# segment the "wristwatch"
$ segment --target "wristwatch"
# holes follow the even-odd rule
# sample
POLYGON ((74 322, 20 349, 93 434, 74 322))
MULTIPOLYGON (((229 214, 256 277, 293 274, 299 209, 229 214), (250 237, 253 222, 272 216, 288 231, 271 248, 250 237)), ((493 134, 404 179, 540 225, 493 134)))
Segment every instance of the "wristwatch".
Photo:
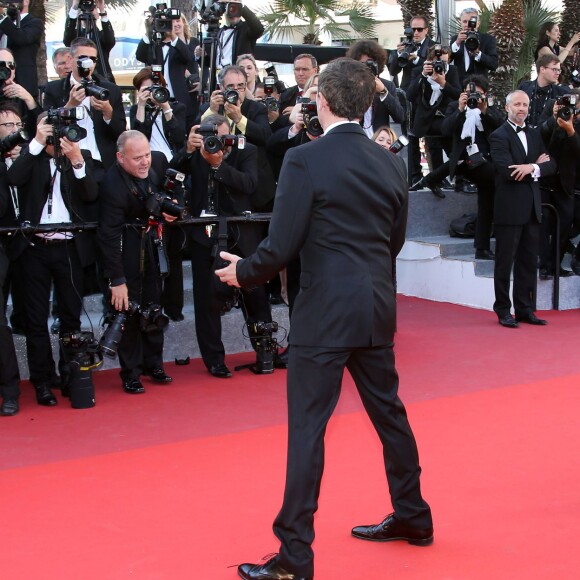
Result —
POLYGON ((77 170, 82 168, 84 165, 84 161, 80 161, 82 162, 74 163, 73 162, 72 167, 77 170))

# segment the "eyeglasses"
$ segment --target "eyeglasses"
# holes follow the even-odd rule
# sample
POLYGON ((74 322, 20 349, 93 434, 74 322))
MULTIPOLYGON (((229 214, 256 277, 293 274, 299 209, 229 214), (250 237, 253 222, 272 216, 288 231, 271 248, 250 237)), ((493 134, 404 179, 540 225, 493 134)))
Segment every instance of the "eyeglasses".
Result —
POLYGON ((93 61, 93 63, 97 63, 97 59, 98 60, 96 56, 93 56, 81 55, 77 57, 80 60, 85 59, 89 59, 93 61))
POLYGON ((232 84, 225 87, 228 91, 229 90, 235 89, 239 91, 245 91, 246 87, 246 83, 240 83, 236 85, 235 85, 232 84))
POLYGON ((416 32, 423 32, 425 29, 425 27, 413 27, 412 30, 416 32))
POLYGON ((0 126, 5 127, 9 130, 11 130, 15 128, 13 127, 21 128, 23 127, 23 123, 21 122, 8 122, 4 123, 0 123, 0 126))
POLYGON ((10 69, 10 70, 14 70, 15 68, 15 63, 12 61, 0 61, 0 67, 6 67, 10 69))
POLYGON ((547 67, 548 69, 553 71, 554 72, 561 73, 561 69, 559 68, 551 67, 547 67))

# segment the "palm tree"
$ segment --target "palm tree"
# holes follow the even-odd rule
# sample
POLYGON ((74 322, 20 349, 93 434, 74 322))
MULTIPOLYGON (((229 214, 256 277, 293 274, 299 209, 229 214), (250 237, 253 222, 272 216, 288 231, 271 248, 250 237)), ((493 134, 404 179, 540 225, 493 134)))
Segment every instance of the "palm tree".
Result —
POLYGON ((403 17, 404 25, 408 27, 413 16, 422 15, 427 17, 430 30, 432 30, 433 16, 433 0, 397 0, 397 3, 400 5, 403 17))
POLYGON ((357 1, 346 4, 338 0, 276 0, 258 14, 265 26, 265 31, 273 38, 287 36, 295 29, 302 34, 304 44, 320 44, 320 34, 329 34, 335 39, 345 39, 352 38, 352 31, 364 38, 371 38, 375 36, 376 21, 374 20, 372 8, 357 1), (348 17, 348 24, 352 30, 336 22, 336 17, 348 17), (294 20, 298 21, 297 26, 293 25, 294 20))

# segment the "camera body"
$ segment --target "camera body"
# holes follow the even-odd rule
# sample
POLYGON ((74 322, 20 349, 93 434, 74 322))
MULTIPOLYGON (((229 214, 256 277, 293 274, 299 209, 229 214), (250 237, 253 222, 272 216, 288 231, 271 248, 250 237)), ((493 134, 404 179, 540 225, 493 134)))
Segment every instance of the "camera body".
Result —
POLYGON ((317 108, 316 101, 312 101, 305 97, 301 97, 298 101, 301 105, 301 112, 303 116, 303 123, 308 133, 313 136, 321 136, 324 132, 317 115, 317 108))
POLYGON ((155 10, 151 10, 151 14, 153 17, 153 24, 152 28, 154 35, 153 40, 157 41, 161 35, 161 42, 167 32, 172 32, 173 26, 172 21, 175 20, 180 19, 181 13, 179 9, 173 8, 168 8, 166 3, 156 3, 155 10))
POLYGON ((12 70, 3 62, 0 66, 0 88, 4 86, 5 82, 10 78, 12 74, 12 70))
POLYGON ((243 5, 241 3, 231 2, 225 3, 215 2, 207 6, 202 15, 200 20, 204 23, 213 24, 218 24, 221 18, 224 14, 229 18, 241 17, 243 5))
POLYGON ((84 89, 87 96, 94 97, 99 100, 104 101, 109 100, 109 93, 108 89, 98 86, 95 81, 91 78, 91 70, 93 63, 91 59, 77 59, 77 66, 78 74, 81 78, 80 83, 84 89))
POLYGON ((371 70, 371 71, 375 77, 378 77, 379 73, 378 69, 378 65, 376 61, 372 59, 368 59, 368 60, 363 63, 371 70))
POLYGON ((210 123, 204 123, 197 129, 197 133, 203 136, 203 143, 205 151, 211 154, 216 153, 225 149, 225 147, 234 147, 240 149, 245 149, 245 137, 241 135, 218 135, 218 125, 210 123))
POLYGON ((409 65, 409 56, 416 51, 416 46, 413 40, 413 29, 410 27, 405 27, 404 32, 405 39, 403 42, 404 47, 402 53, 398 56, 397 63, 400 68, 404 68, 409 65))
POLYGON ((483 95, 477 91, 475 83, 469 83, 468 89, 467 104, 466 102, 468 108, 473 109, 478 108, 479 102, 483 101, 483 95))
POLYGON ((266 97, 261 101, 267 109, 269 111, 274 111, 278 110, 278 101, 272 96, 276 84, 276 80, 274 76, 268 76, 264 78, 264 92, 266 97))
POLYGON ((188 216, 189 211, 187 207, 173 201, 176 195, 176 190, 183 188, 183 183, 185 179, 185 174, 173 169, 167 169, 165 176, 165 180, 162 187, 164 191, 158 192, 153 191, 141 197, 150 215, 157 218, 162 218, 164 213, 175 217, 179 219, 183 219, 188 216))
POLYGON ((442 60, 443 50, 441 45, 435 45, 434 49, 434 53, 436 58, 432 63, 433 69, 433 73, 444 74, 446 67, 446 63, 442 60))
POLYGON ((468 51, 472 52, 478 49, 480 44, 479 35, 476 30, 478 19, 476 16, 472 16, 468 22, 468 27, 467 36, 465 42, 465 46, 468 51))
POLYGON ((78 9, 80 12, 87 13, 92 13, 95 8, 96 8, 96 4, 95 0, 80 0, 79 2, 78 9))
POLYGON ((568 94, 560 96, 556 99, 556 104, 560 106, 557 115, 560 118, 566 121, 568 121, 571 117, 576 115, 580 110, 576 107, 577 101, 577 95, 573 94, 568 94))
POLYGON ((47 115, 47 122, 53 126, 53 135, 47 138, 47 145, 54 145, 58 143, 61 137, 65 137, 72 142, 78 142, 87 137, 87 131, 78 125, 77 121, 85 118, 85 110, 83 106, 71 108, 57 108, 48 110, 47 115))
POLYGON ((151 104, 155 105, 157 103, 162 104, 169 101, 170 95, 169 90, 165 87, 161 85, 161 78, 164 66, 152 64, 151 67, 151 79, 153 83, 148 89, 154 102, 151 104))

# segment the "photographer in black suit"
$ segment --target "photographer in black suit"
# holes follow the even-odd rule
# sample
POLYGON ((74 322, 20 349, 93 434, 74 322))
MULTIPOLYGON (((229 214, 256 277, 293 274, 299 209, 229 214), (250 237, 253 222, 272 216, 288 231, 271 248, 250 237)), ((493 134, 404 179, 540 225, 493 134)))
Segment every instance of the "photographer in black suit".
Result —
MULTIPOLYGON (((152 194, 161 192, 167 161, 163 154, 156 152, 152 154, 148 140, 141 132, 131 130, 123 133, 118 140, 117 163, 109 169, 101 185, 100 214, 98 233, 98 242, 103 258, 105 278, 109 279, 112 307, 118 311, 128 311, 130 301, 142 308, 161 304, 161 280, 157 241, 164 221, 171 222, 176 218, 163 212, 161 219, 149 220, 151 213, 146 206, 146 199, 152 194), (125 224, 141 223, 142 227, 130 228, 125 224)), ((172 380, 163 369, 163 349, 164 339, 163 328, 157 325, 152 329, 142 330, 140 313, 127 316, 127 323, 118 347, 118 352, 123 390, 130 394, 138 394, 146 392, 140 380, 141 374, 149 376, 157 383, 168 383, 172 380)))
POLYGON ((535 306, 531 299, 535 293, 542 209, 539 177, 556 173, 556 162, 550 159, 538 130, 530 127, 526 123, 529 111, 529 98, 525 92, 517 90, 510 93, 506 99, 507 121, 490 136, 489 141, 492 159, 496 170, 495 185, 494 227, 496 242, 496 255, 494 273, 495 302, 493 307, 501 325, 510 328, 517 328, 520 322, 536 325, 545 325, 546 321, 538 318, 534 312, 535 306), (513 303, 515 311, 515 319, 511 313, 511 303, 509 293, 512 268, 513 272, 513 303))
POLYGON ((487 77, 489 73, 495 71, 498 65, 498 56, 495 38, 489 34, 478 32, 480 21, 478 10, 472 8, 465 8, 460 15, 461 31, 451 39, 451 53, 450 60, 457 68, 462 85, 467 76, 475 74, 481 76, 487 77))
POLYGON ((96 178, 100 181, 104 171, 115 163, 116 140, 126 128, 126 121, 121 92, 117 86, 94 73, 97 60, 97 46, 89 39, 80 37, 71 42, 71 54, 73 61, 72 73, 64 79, 49 82, 46 87, 43 106, 45 110, 53 108, 83 106, 88 113, 79 124, 87 130, 87 137, 80 142, 80 147, 90 151, 95 162, 96 178), (106 99, 90 96, 88 90, 96 88, 90 84, 92 80, 97 87, 107 90, 108 94, 106 99), (89 89, 85 90, 84 85, 85 80, 89 82, 89 89))
MULTIPOLYGON (((190 214, 195 217, 209 211, 221 216, 234 216, 250 210, 257 182, 257 149, 247 142, 244 149, 229 146, 214 153, 209 152, 205 149, 203 136, 197 132, 199 125, 191 129, 185 149, 172 160, 171 166, 191 176, 191 189, 189 199, 190 214)), ((218 227, 207 229, 193 226, 189 231, 189 245, 192 263, 196 334, 203 360, 210 374, 218 378, 228 378, 233 375, 225 364, 225 351, 221 337, 221 311, 222 305, 214 287, 215 277, 213 273, 218 231, 218 227)), ((262 228, 257 224, 232 224, 228 228, 228 248, 244 255, 252 254, 262 238, 262 228)), ((272 321, 267 293, 264 286, 259 286, 249 291, 243 291, 241 303, 247 323, 272 321)), ((211 114, 205 118, 202 127, 216 126, 219 138, 230 133, 228 120, 224 116, 211 114)))
MULTIPOLYGON (((59 306, 60 336, 80 331, 83 285, 83 268, 95 260, 94 233, 86 231, 75 233, 64 231, 53 231, 27 236, 16 236, 9 248, 12 259, 21 259, 27 308, 26 341, 30 379, 35 389, 38 404, 48 406, 56 405, 57 401, 51 390, 57 380, 47 324, 49 313, 51 283, 54 283, 55 295, 59 306)), ((79 144, 60 136, 58 129, 64 125, 63 117, 58 113, 50 122, 47 116, 40 117, 35 137, 14 161, 8 171, 9 183, 18 188, 19 221, 40 224, 80 223, 95 219, 98 190, 93 174, 90 152, 81 150, 79 144), (54 144, 58 141, 58 149, 54 144)), ((64 361, 62 354, 59 365, 62 374, 64 361)))
POLYGON ((94 42, 101 50, 96 67, 96 72, 101 76, 114 83, 115 81, 109 60, 109 56, 116 43, 115 33, 106 11, 105 0, 95 0, 92 4, 94 7, 92 11, 88 13, 83 10, 79 9, 80 0, 73 0, 72 5, 66 18, 63 39, 64 46, 70 47, 71 42, 80 36, 88 38, 94 42), (101 28, 96 27, 99 19, 101 23, 101 28), (105 64, 105 70, 103 70, 103 61, 105 64))

